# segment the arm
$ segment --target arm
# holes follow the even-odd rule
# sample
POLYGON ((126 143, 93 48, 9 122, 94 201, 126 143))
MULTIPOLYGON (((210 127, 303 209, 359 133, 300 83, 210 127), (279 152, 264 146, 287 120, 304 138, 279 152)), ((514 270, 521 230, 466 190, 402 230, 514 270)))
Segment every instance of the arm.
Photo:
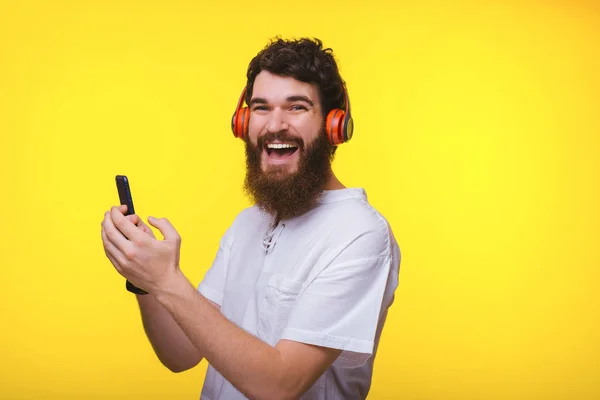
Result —
MULTIPOLYGON (((182 372, 194 367, 202 360, 202 356, 198 350, 191 342, 175 321, 167 310, 157 301, 154 295, 149 294, 147 295, 136 295, 139 304, 141 317, 145 333, 152 346, 155 353, 163 365, 173 372, 182 372)), ((219 309, 218 305, 208 300, 207 300, 214 308, 219 309)))
POLYGON ((282 339, 274 348, 244 331, 229 321, 202 296, 180 272, 171 275, 163 288, 156 295, 158 302, 171 314, 173 318, 208 362, 239 390, 249 398, 272 399, 284 400, 297 398, 310 388, 319 377, 333 362, 342 350, 320 347, 282 339))
POLYGON ((149 218, 150 224, 158 228, 164 236, 164 240, 157 240, 144 233, 123 215, 121 208, 113 207, 105 216, 102 233, 106 254, 119 273, 135 285, 154 295, 157 301, 171 316, 198 352, 241 392, 250 398, 279 399, 297 398, 312 385, 340 354, 340 350, 325 348, 282 339, 274 348, 252 336, 228 320, 199 293, 184 276, 179 267, 179 250, 182 240, 167 219, 149 218))

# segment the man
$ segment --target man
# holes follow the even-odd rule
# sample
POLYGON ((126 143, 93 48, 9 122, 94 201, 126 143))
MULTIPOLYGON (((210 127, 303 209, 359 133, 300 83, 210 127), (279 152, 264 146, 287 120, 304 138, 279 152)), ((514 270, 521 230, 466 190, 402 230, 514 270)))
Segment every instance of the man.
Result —
POLYGON ((259 399, 365 399, 369 390, 377 346, 398 282, 400 251, 387 221, 370 205, 362 188, 345 188, 330 168, 337 147, 353 135, 347 93, 330 49, 323 49, 320 40, 278 40, 267 45, 251 62, 247 74, 247 85, 232 121, 235 136, 245 140, 247 171, 244 188, 256 204, 241 211, 223 236, 213 264, 197 288, 186 279, 179 268, 180 237, 168 220, 149 217, 147 222, 160 230, 165 240, 156 240, 150 228, 136 215, 125 216, 126 206, 112 207, 102 222, 102 237, 106 254, 119 273, 150 294, 137 296, 146 333, 160 361, 171 370, 177 372, 193 368, 204 358, 209 364, 201 397, 208 400, 259 399), (244 98, 249 108, 240 108, 244 98))

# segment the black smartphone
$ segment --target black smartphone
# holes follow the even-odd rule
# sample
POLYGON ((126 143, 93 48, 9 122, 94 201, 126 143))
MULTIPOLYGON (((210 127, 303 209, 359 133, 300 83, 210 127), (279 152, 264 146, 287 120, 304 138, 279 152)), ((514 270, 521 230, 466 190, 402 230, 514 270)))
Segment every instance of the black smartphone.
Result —
MULTIPOLYGON (((121 205, 126 204, 127 208, 125 215, 131 215, 135 213, 131 191, 128 178, 124 175, 116 175, 116 182, 120 203, 121 205)), ((126 283, 126 289, 131 292, 138 294, 147 294, 149 293, 135 286, 127 280, 126 283)))
POLYGON ((126 204, 127 206, 127 211, 124 215, 131 215, 135 213, 129 182, 127 176, 123 175, 116 175, 116 182, 120 203, 121 205, 126 204))

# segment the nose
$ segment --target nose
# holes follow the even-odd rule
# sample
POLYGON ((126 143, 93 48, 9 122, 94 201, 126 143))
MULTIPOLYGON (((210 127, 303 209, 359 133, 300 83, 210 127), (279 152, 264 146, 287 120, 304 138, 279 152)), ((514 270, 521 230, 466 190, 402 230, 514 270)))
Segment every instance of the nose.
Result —
POLYGON ((282 110, 276 107, 270 114, 267 122, 266 127, 267 132, 273 132, 273 133, 281 131, 287 130, 289 127, 284 114, 282 110))

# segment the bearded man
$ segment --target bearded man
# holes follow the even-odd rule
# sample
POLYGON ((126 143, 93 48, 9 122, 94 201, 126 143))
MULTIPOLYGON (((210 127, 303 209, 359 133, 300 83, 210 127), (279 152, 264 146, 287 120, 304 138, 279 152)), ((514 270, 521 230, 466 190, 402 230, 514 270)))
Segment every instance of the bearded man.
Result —
POLYGON ((196 287, 182 273, 179 265, 181 240, 176 230, 165 218, 148 217, 148 223, 159 229, 165 239, 157 240, 148 226, 136 215, 125 215, 126 206, 112 207, 102 221, 102 238, 106 255, 118 272, 141 291, 135 291, 146 334, 159 360, 174 373, 194 368, 204 358, 209 363, 200 398, 208 400, 263 399, 365 399, 370 389, 374 362, 380 337, 398 285, 400 250, 387 220, 368 202, 365 189, 344 187, 331 168, 337 147, 351 139, 354 129, 346 86, 341 77, 331 49, 323 47, 321 40, 304 38, 297 40, 273 40, 251 60, 247 72, 247 81, 232 119, 233 135, 244 141, 247 167, 244 189, 254 202, 253 206, 241 210, 222 237, 213 264, 196 287))

